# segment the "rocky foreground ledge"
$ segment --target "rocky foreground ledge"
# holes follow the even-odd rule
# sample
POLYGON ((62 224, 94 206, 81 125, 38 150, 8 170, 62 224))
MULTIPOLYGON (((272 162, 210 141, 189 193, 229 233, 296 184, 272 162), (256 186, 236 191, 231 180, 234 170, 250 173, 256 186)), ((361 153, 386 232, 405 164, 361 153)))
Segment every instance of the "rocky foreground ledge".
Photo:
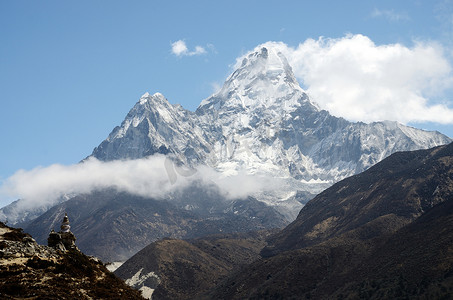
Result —
POLYGON ((40 245, 28 234, 19 229, 9 227, 0 221, 0 299, 121 299, 143 299, 138 291, 134 290, 128 286, 120 279, 107 270, 102 262, 95 258, 86 256, 76 248, 64 251, 47 246, 40 245))

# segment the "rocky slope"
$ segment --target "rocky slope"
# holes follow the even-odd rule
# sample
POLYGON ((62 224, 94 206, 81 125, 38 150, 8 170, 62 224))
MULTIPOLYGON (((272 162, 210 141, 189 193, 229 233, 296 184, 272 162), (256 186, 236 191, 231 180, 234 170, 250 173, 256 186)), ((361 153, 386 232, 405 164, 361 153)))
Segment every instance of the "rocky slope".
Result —
POLYGON ((445 299, 453 295, 453 252, 451 248, 453 241, 452 229, 453 225, 453 202, 450 197, 446 202, 439 204, 411 224, 400 230, 372 253, 360 266, 350 272, 351 280, 335 292, 336 295, 347 294, 377 299, 402 297, 407 296, 411 298, 425 296, 429 299, 445 299))
POLYGON ((287 227, 270 241, 271 245, 262 252, 266 255, 273 255, 279 252, 309 246, 326 240, 332 237, 347 234, 366 239, 392 232, 412 221, 437 204, 453 197, 453 143, 433 149, 396 153, 363 173, 346 179, 329 188, 309 202, 300 212, 296 220, 287 227))
POLYGON ((262 231, 250 233, 214 235, 196 239, 186 240, 165 239, 154 242, 140 251, 115 271, 116 275, 138 290, 153 290, 152 299, 192 299, 200 295, 216 285, 231 272, 242 265, 250 263, 259 258, 259 252, 266 243, 265 239, 272 231, 262 231))
POLYGON ((19 229, 9 227, 0 222, 0 299, 143 299, 139 292, 132 289, 106 269, 100 261, 86 256, 75 248, 66 252, 37 244, 33 238, 19 229))
POLYGON ((453 241, 453 201, 449 199, 433 208, 413 222, 386 238, 363 241, 355 239, 335 238, 319 244, 295 250, 287 251, 266 259, 256 261, 233 274, 226 280, 217 286, 214 291, 204 297, 214 299, 383 299, 450 299, 453 289, 453 252, 451 248, 453 241))

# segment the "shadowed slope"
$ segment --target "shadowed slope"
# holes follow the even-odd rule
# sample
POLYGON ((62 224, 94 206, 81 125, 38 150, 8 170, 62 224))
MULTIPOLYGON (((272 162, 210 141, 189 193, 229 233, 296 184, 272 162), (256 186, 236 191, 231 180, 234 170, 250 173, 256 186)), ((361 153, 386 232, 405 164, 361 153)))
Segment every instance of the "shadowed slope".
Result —
POLYGON ((283 251, 309 246, 346 233, 360 239, 366 239, 393 232, 402 226, 410 222, 435 205, 453 196, 453 144, 426 150, 396 153, 363 173, 346 179, 329 188, 309 202, 301 211, 296 220, 279 233, 270 239, 270 245, 263 250, 263 256, 271 256, 283 251))

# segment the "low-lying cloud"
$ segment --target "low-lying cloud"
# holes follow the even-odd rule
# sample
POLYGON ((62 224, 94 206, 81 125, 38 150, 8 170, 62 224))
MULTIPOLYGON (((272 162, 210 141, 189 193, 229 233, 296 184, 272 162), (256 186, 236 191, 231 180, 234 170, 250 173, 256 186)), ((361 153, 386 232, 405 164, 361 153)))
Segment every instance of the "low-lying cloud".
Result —
MULTIPOLYGON (((335 39, 327 38, 309 39, 294 48, 280 42, 268 42, 257 47, 268 46, 276 47, 286 56, 296 76, 314 101, 322 108, 337 116, 343 117, 349 120, 369 122, 388 120, 398 121, 405 124, 410 123, 432 122, 440 124, 453 124, 453 99, 447 99, 448 92, 452 93, 453 81, 452 67, 441 45, 434 42, 416 42, 412 48, 399 44, 376 45, 372 40, 365 36, 358 34, 335 39)), ((243 60, 239 57, 238 64, 243 60)))
POLYGON ((274 180, 258 176, 253 176, 242 173, 227 177, 207 166, 200 166, 192 170, 178 166, 165 155, 154 155, 143 159, 103 162, 91 157, 82 163, 71 165, 63 165, 57 164, 46 167, 39 167, 29 171, 20 170, 3 182, 0 188, 0 196, 21 199, 20 209, 24 210, 50 206, 57 203, 62 196, 80 194, 108 188, 113 188, 119 191, 125 191, 137 195, 159 199, 165 199, 171 193, 183 189, 196 182, 204 182, 208 186, 216 185, 224 196, 228 198, 240 198, 248 196, 259 191, 264 191, 272 188, 274 180))

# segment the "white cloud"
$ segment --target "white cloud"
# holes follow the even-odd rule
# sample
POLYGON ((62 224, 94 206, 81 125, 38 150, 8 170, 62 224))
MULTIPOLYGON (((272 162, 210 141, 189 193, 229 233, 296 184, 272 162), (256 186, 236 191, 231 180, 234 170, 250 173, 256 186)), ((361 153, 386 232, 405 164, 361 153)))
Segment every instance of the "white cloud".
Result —
POLYGON ((195 46, 195 48, 193 51, 189 51, 189 50, 184 40, 179 40, 177 41, 172 43, 171 45, 172 49, 172 53, 179 57, 184 56, 190 56, 206 54, 207 52, 205 48, 201 46, 195 46))
POLYGON ((334 115, 343 117, 349 120, 368 122, 386 120, 395 120, 403 123, 430 122, 445 124, 453 124, 453 114, 452 103, 440 100, 435 101, 432 99, 444 99, 445 95, 453 86, 453 77, 451 63, 446 59, 442 46, 433 42, 417 42, 412 48, 399 44, 375 45, 368 37, 361 35, 350 35, 336 39, 321 38, 317 40, 309 39, 295 47, 290 47, 283 43, 269 42, 262 45, 277 47, 287 58, 298 80, 302 83, 314 102, 334 115))
POLYGON ((188 51, 188 49, 184 41, 180 40, 177 41, 171 44, 172 46, 172 53, 178 56, 185 55, 188 51))
POLYGON ((5 180, 0 187, 0 198, 9 198, 22 199, 17 212, 44 207, 48 207, 57 203, 58 199, 64 195, 87 193, 97 190, 112 188, 134 194, 158 199, 167 198, 169 194, 185 188, 197 181, 205 183, 207 187, 215 184, 227 198, 242 198, 259 191, 274 189, 273 179, 243 174, 227 177, 206 166, 199 166, 196 171, 178 167, 167 157, 163 155, 154 155, 146 158, 133 160, 102 162, 94 158, 90 158, 82 163, 71 165, 64 165, 56 164, 46 167, 39 167, 29 171, 21 170, 5 180))
POLYGON ((190 55, 198 55, 205 54, 206 52, 206 51, 203 47, 199 46, 196 46, 195 49, 195 51, 191 52, 190 55))
POLYGON ((372 13, 371 16, 376 18, 379 17, 384 17, 391 21, 406 21, 410 20, 410 17, 406 14, 408 13, 398 13, 393 10, 382 10, 375 8, 372 13))
MULTIPOLYGON (((161 175, 165 174, 164 159, 159 156, 154 156, 149 158, 140 160, 120 161, 102 162, 95 159, 90 159, 82 163, 68 166, 56 164, 46 167, 39 167, 29 171, 21 170, 17 172, 12 176, 5 180, 0 189, 1 194, 24 199, 27 206, 51 204, 64 194, 69 194, 86 193, 96 189, 100 189, 112 187, 127 191, 135 191, 136 194, 145 195, 147 194, 152 197, 158 197, 172 188, 171 184, 166 176, 161 175)), ((182 180, 179 180, 173 187, 186 183, 182 180)))

